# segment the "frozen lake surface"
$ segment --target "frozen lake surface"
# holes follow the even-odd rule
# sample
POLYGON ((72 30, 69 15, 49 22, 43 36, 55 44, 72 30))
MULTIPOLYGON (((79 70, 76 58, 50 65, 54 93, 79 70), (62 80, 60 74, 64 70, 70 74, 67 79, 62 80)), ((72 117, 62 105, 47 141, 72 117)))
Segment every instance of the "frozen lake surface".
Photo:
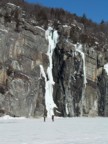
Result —
POLYGON ((12 119, 8 117, 3 117, 5 118, 0 118, 0 144, 108 144, 108 118, 55 118, 55 121, 53 122, 52 123, 51 119, 47 119, 46 122, 43 122, 43 119, 28 119, 22 118, 16 119, 12 119))

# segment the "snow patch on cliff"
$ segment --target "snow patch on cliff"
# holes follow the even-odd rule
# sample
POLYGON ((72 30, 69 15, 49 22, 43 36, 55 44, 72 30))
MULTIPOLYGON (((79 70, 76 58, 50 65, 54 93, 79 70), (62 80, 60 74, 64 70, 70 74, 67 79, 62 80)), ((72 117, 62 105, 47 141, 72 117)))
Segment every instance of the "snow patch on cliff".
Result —
POLYGON ((45 31, 42 27, 38 26, 35 27, 41 30, 44 31, 45 31))
POLYGON ((6 4, 13 6, 17 6, 14 4, 9 2, 9 3, 6 4))
POLYGON ((8 33, 8 30, 4 29, 1 29, 0 27, 0 31, 7 33, 8 33))

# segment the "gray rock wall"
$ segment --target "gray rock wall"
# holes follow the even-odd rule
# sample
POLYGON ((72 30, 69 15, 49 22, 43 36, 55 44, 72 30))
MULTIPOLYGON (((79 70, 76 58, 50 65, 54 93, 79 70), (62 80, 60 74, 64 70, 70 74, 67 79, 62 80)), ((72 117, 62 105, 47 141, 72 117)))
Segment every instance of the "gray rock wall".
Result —
MULTIPOLYGON (((47 57, 48 43, 45 39, 45 30, 37 26, 34 26, 28 22, 23 17, 23 11, 18 6, 12 5, 7 4, 6 6, 0 9, 0 73, 0 116, 7 114, 13 116, 17 116, 36 117, 43 116, 45 109, 45 84, 44 79, 40 77, 40 70, 39 65, 42 64, 46 72, 49 62, 47 57)), ((83 83, 84 79, 83 68, 83 61, 81 55, 75 51, 74 40, 69 39, 74 27, 74 31, 73 38, 77 32, 76 36, 79 37, 78 34, 81 30, 78 26, 75 29, 75 23, 74 26, 70 27, 59 26, 58 30, 61 34, 53 55, 53 75, 55 83, 54 88, 53 99, 57 106, 55 110, 55 115, 64 116, 99 116, 108 116, 108 77, 103 68, 105 62, 104 59, 104 54, 95 50, 95 47, 90 47, 86 44, 83 45, 83 50, 85 54, 86 66, 87 83, 86 88, 83 83)))

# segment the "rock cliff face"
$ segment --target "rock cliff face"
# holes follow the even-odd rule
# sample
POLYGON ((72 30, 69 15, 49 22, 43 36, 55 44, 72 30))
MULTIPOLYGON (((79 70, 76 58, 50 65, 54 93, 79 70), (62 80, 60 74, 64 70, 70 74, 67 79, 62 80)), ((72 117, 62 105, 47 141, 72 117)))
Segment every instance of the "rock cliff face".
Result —
MULTIPOLYGON (((45 31, 42 27, 36 26, 24 19, 24 13, 22 9, 14 4, 8 3, 4 7, 0 8, 0 115, 9 114, 7 115, 16 116, 36 117, 43 116, 46 110, 45 97, 45 78, 41 74, 40 65, 44 66, 44 70, 48 80, 47 69, 50 62, 47 54, 49 42, 45 38, 45 31)), ((104 52, 97 50, 96 47, 99 42, 95 41, 94 45, 90 46, 90 43, 83 43, 80 41, 74 42, 79 39, 79 34, 83 32, 83 26, 78 23, 75 23, 70 26, 64 25, 58 23, 56 27, 54 27, 53 22, 49 22, 49 26, 53 27, 52 31, 57 28, 59 35, 59 40, 54 50, 52 58, 53 67, 52 71, 53 77, 55 83, 53 86, 53 100, 57 107, 54 110, 55 115, 64 116, 104 116, 108 116, 108 87, 107 64, 107 60, 104 52)))

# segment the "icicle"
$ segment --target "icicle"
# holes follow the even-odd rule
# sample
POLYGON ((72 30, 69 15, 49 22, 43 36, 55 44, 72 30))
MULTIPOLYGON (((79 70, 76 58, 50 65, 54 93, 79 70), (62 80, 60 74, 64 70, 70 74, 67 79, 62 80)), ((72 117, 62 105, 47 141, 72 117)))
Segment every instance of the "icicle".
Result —
POLYGON ((47 80, 46 75, 44 71, 44 69, 42 65, 40 65, 40 73, 41 71, 40 75, 42 75, 45 80, 46 83, 47 80))
POLYGON ((66 113, 68 116, 69 113, 67 103, 66 104, 66 113))
POLYGON ((29 111, 29 117, 31 117, 33 108, 32 103, 29 111))
POLYGON ((108 74, 108 63, 104 65, 104 71, 105 69, 107 76, 108 74))
POLYGON ((97 98, 94 102, 94 110, 97 111, 97 106, 98 108, 97 102, 97 98))

